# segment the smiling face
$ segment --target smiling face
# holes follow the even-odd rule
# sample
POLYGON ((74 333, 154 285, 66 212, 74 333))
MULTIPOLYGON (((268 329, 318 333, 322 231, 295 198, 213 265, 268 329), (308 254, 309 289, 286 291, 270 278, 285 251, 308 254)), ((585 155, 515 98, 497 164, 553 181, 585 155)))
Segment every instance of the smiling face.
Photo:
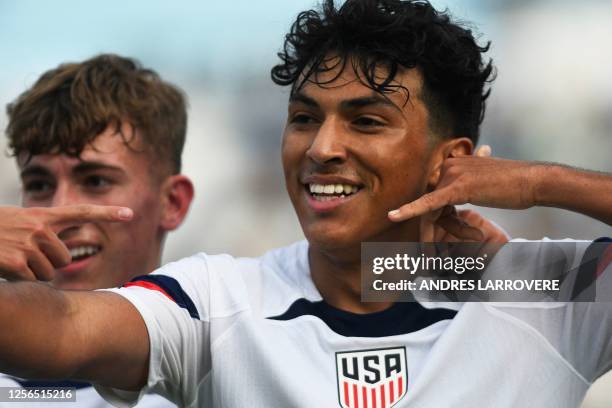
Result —
POLYGON ((334 70, 320 74, 316 81, 325 85, 308 82, 291 96, 288 117, 283 139, 282 157, 287 189, 305 235, 312 246, 331 249, 354 247, 365 241, 418 241, 418 224, 416 220, 398 224, 391 223, 386 216, 388 212, 419 197, 426 191, 432 145, 429 135, 427 110, 421 98, 422 78, 418 70, 412 69, 398 73, 394 81, 408 90, 409 96, 403 91, 386 93, 387 99, 359 81, 349 63, 337 79, 329 83, 339 73, 334 70))
MULTIPOLYGON (((120 205, 132 208, 135 214, 134 220, 128 223, 92 223, 63 230, 59 235, 74 256, 71 264, 56 271, 56 277, 52 282, 54 286, 64 289, 92 289, 118 286, 135 276, 147 273, 159 265, 163 231, 159 225, 162 203, 160 191, 162 178, 152 174, 151 154, 143 151, 139 144, 139 135, 130 142, 131 148, 126 145, 122 137, 110 127, 94 139, 93 146, 87 146, 82 153, 80 159, 60 154, 35 155, 27 164, 22 156, 19 161, 23 193, 23 205, 27 207, 45 207, 80 204, 120 205)), ((129 132, 129 125, 122 128, 129 132)))

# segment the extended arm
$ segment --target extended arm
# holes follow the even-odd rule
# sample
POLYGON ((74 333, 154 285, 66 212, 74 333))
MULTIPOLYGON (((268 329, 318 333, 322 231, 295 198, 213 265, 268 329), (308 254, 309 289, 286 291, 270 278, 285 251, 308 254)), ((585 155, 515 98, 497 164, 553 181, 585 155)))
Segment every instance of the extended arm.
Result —
POLYGON ((68 292, 60 291, 39 283, 0 283, 0 372, 29 378, 56 379, 72 378, 85 380, 120 389, 137 390, 145 384, 148 371, 149 342, 146 327, 139 313, 130 303, 117 294, 105 292, 68 292))

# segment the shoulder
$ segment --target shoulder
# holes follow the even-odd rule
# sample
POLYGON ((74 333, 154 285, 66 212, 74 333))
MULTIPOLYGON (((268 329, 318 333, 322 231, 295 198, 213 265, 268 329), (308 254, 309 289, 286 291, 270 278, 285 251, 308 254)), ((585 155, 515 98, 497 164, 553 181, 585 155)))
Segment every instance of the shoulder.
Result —
POLYGON ((287 301, 300 297, 305 297, 304 292, 309 293, 311 297, 319 295, 310 279, 308 263, 308 245, 305 240, 288 246, 271 250, 259 257, 236 257, 226 254, 213 255, 202 253, 168 264, 142 279, 171 284, 177 286, 206 311, 207 318, 224 317, 248 310, 261 314, 271 313, 278 308, 282 309, 287 301))

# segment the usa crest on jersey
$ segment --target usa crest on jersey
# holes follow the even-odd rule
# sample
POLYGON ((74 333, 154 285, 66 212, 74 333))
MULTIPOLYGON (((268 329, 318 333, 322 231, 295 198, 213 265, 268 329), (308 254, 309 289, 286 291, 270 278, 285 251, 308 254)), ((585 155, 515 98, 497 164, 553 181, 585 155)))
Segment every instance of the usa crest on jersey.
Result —
POLYGON ((405 347, 336 352, 336 360, 338 392, 340 406, 344 408, 389 408, 395 405, 405 396, 408 382, 408 377, 405 347))

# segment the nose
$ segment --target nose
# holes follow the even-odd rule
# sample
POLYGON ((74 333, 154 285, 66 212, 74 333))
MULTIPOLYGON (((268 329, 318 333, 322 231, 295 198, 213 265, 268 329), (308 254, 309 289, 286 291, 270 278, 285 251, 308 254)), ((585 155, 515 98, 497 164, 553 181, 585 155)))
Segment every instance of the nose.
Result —
POLYGON ((346 146, 342 129, 340 123, 332 117, 325 120, 318 129, 306 154, 312 160, 318 164, 338 164, 344 162, 347 156, 346 146))
POLYGON ((77 191, 68 183, 59 183, 57 186, 50 203, 50 206, 54 207, 59 206, 64 206, 80 204, 82 203, 79 195, 77 191))
MULTIPOLYGON (((76 187, 69 182, 65 183, 60 182, 57 186, 49 205, 52 207, 74 205, 87 203, 86 200, 83 200, 76 187)), ((71 226, 59 232, 58 237, 62 240, 70 239, 74 235, 78 233, 82 226, 80 225, 74 225, 76 226, 71 226)))

